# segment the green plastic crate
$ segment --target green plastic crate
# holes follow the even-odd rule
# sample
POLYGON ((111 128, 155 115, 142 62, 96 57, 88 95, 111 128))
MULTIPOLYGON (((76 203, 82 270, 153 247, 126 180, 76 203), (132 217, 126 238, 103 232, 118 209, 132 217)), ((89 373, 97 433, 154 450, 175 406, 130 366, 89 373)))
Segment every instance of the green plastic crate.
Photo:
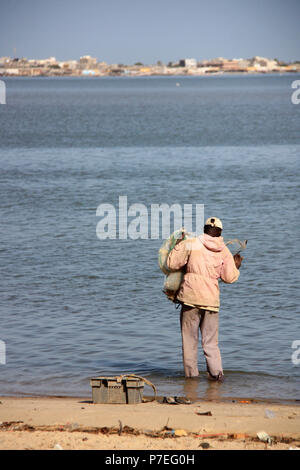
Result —
POLYGON ((92 395, 93 403, 98 404, 102 403, 121 404, 132 404, 141 403, 143 398, 144 381, 139 378, 127 376, 115 377, 110 377, 99 376, 90 379, 90 384, 92 388, 92 395))

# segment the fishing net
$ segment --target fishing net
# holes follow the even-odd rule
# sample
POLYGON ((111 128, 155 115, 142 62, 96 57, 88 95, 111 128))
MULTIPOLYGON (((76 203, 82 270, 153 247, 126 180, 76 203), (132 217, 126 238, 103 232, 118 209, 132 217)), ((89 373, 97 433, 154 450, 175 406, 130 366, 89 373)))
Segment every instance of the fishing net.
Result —
POLYGON ((166 240, 164 242, 159 251, 158 262, 160 268, 165 275, 164 283, 163 287, 163 291, 167 296, 170 300, 175 301, 177 292, 183 279, 184 275, 184 271, 172 271, 168 268, 167 263, 167 258, 169 253, 175 246, 178 239, 186 239, 191 238, 194 236, 188 232, 183 228, 182 228, 172 233, 170 237, 166 240))
POLYGON ((193 238, 193 235, 185 230, 186 229, 182 228, 181 229, 174 231, 167 240, 165 240, 159 251, 158 258, 158 263, 160 268, 165 275, 167 275, 172 271, 168 268, 167 263, 167 259, 168 255, 170 252, 175 246, 178 239, 183 238, 184 240, 189 238, 193 238))
POLYGON ((247 244, 248 240, 240 241, 242 240, 237 239, 233 239, 226 242, 225 241, 225 245, 228 246, 229 249, 233 255, 237 254, 246 249, 247 244))

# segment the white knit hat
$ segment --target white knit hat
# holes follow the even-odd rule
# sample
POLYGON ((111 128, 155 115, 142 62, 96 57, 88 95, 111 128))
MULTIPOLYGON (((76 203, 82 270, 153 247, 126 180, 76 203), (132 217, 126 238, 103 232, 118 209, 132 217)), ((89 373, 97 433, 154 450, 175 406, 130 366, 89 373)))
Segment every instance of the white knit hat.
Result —
POLYGON ((221 229, 223 229, 223 227, 222 223, 220 219, 215 217, 211 217, 206 220, 205 225, 208 225, 213 227, 217 227, 221 229))

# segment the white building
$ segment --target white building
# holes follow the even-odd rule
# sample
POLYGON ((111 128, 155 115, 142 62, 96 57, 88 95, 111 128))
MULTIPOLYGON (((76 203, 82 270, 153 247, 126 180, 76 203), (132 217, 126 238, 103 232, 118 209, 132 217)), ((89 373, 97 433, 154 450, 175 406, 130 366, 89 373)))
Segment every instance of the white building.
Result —
POLYGON ((80 57, 79 62, 79 64, 80 68, 85 69, 92 69, 96 67, 97 65, 97 58, 94 58, 88 55, 80 57))
POLYGON ((274 69, 278 67, 278 64, 276 60, 266 58, 257 56, 254 56, 250 61, 251 66, 255 67, 257 70, 264 69, 274 69))
POLYGON ((182 59, 179 61, 179 65, 182 67, 186 67, 189 68, 193 67, 197 67, 197 60, 193 58, 188 58, 186 59, 182 59))

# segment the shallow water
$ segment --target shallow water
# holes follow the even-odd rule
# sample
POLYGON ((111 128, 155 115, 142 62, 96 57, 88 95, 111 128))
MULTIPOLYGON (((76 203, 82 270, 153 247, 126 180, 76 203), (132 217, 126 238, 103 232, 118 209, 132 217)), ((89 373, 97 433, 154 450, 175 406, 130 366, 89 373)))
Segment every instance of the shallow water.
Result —
POLYGON ((41 79, 7 79, 7 105, 0 108, 1 222, 0 228, 1 290, 0 302, 1 322, 0 339, 6 343, 6 364, 1 364, 0 394, 31 394, 86 395, 90 394, 89 377, 129 372, 144 375, 157 385, 159 394, 220 398, 238 396, 291 399, 299 399, 300 366, 292 363, 292 342, 299 339, 299 231, 297 226, 299 193, 300 107, 290 103, 290 83, 298 77, 285 76, 129 79, 41 79), (163 278, 157 263, 157 252, 163 240, 99 240, 96 235, 96 210, 100 203, 111 203, 117 208, 119 195, 128 195, 128 204, 143 203, 150 210, 151 204, 205 204, 205 217, 216 215, 223 220, 225 238, 249 239, 239 281, 233 285, 221 285, 221 301, 219 341, 226 378, 223 385, 209 383, 206 379, 204 358, 199 347, 200 381, 184 381, 182 368, 179 311, 161 293, 163 278), (182 87, 174 86, 180 80, 182 87))

